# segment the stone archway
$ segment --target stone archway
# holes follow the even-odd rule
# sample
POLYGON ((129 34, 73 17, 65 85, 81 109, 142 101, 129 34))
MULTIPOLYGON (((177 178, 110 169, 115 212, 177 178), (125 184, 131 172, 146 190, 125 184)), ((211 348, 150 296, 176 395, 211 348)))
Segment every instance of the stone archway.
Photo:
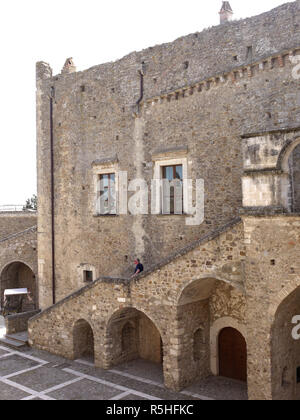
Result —
POLYGON ((300 285, 288 294, 285 294, 274 315, 271 333, 271 355, 272 377, 272 398, 276 400, 300 400, 300 380, 299 376, 300 370, 300 340, 292 334, 295 327, 292 321, 295 316, 300 316, 300 285))
POLYGON ((89 323, 83 319, 79 319, 74 325, 73 330, 73 343, 74 359, 83 359, 89 362, 94 363, 94 337, 93 330, 89 323))
POLYGON ((163 364, 163 346, 160 332, 154 323, 145 313, 134 308, 124 308, 113 314, 108 323, 107 328, 107 339, 108 345, 106 355, 107 366, 114 366, 139 359, 161 365, 163 364))
POLYGON ((35 310, 38 308, 38 294, 36 276, 31 268, 25 263, 21 261, 14 261, 5 266, 1 273, 0 278, 0 288, 1 298, 0 296, 1 307, 3 307, 4 299, 4 293, 5 289, 27 288, 30 293, 30 299, 26 298, 23 299, 21 312, 27 312, 35 310))
POLYGON ((214 322, 210 330, 210 360, 211 370, 214 376, 220 376, 220 370, 219 347, 219 338, 220 334, 224 329, 229 328, 233 329, 241 335, 245 341, 246 347, 247 349, 247 333, 246 326, 236 319, 229 317, 223 317, 214 322))
POLYGON ((219 366, 216 366, 218 358, 218 334, 224 328, 228 326, 239 325, 239 321, 234 322, 233 318, 221 316, 224 314, 234 314, 243 318, 245 307, 245 297, 241 284, 235 286, 229 282, 210 276, 206 276, 197 280, 194 280, 184 287, 179 296, 177 306, 178 329, 183 332, 178 342, 181 346, 180 363, 181 383, 187 385, 198 380, 205 379, 212 374, 217 376, 219 373, 219 366), (218 329, 221 325, 220 318, 225 319, 229 322, 218 329), (218 320, 214 324, 214 319, 218 320))

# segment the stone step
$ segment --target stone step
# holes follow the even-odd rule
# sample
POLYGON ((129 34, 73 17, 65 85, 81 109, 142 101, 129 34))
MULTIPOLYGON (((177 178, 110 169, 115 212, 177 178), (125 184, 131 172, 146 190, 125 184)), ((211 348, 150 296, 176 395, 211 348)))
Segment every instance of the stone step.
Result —
POLYGON ((2 344, 11 348, 16 349, 20 349, 26 347, 27 345, 26 343, 4 337, 2 338, 0 338, 0 344, 2 344))
POLYGON ((13 334, 6 334, 4 337, 4 338, 21 343, 25 345, 28 341, 28 332, 26 331, 22 332, 13 334))

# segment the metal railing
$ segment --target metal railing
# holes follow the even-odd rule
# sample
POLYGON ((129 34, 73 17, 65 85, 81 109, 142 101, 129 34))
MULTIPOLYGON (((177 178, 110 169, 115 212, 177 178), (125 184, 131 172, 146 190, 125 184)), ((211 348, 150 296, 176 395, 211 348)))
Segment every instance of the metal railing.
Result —
POLYGON ((23 205, 0 205, 0 213, 3 212, 22 212, 24 207, 23 205))

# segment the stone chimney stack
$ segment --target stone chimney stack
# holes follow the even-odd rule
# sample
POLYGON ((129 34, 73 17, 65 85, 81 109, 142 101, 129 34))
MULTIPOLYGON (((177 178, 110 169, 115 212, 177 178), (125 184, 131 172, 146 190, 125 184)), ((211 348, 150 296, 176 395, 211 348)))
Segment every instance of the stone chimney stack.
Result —
POLYGON ((222 7, 219 13, 220 17, 220 24, 222 24, 231 21, 233 17, 233 11, 230 5, 229 1, 223 1, 222 7))
POLYGON ((76 66, 74 65, 73 58, 68 58, 65 63, 61 73, 72 73, 76 72, 76 66))

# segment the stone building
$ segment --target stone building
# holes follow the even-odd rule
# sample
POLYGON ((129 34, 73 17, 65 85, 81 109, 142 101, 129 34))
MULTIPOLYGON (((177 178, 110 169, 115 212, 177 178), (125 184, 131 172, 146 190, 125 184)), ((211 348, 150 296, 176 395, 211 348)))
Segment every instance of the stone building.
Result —
POLYGON ((49 64, 37 62, 38 216, 38 288, 41 313, 29 321, 30 345, 70 358, 93 357, 96 366, 107 368, 139 357, 161 364, 166 387, 177 390, 211 374, 247 381, 249 399, 300 399, 300 340, 293 338, 293 318, 300 313, 300 183, 300 94, 299 90, 300 34, 300 4, 299 0, 258 16, 240 21, 230 21, 232 7, 225 1, 221 13, 221 25, 179 39, 171 43, 132 53, 120 60, 77 72, 72 58, 67 60, 61 74, 54 76, 49 64), (163 209, 164 186, 154 212, 126 212, 127 201, 121 193, 125 172, 131 187, 127 197, 130 202, 137 187, 133 180, 142 179, 150 189, 151 179, 179 179, 183 181, 183 214, 175 214, 174 208, 166 215, 163 209), (187 204, 187 179, 204 179, 204 222, 194 223, 187 204), (132 260, 140 257, 147 270, 141 275, 131 279, 132 260), (99 201, 101 182, 111 211, 99 201), (223 11, 230 15, 222 20, 223 11))
POLYGON ((33 301, 26 304, 23 309, 27 311, 32 311, 38 309, 39 305, 38 298, 38 284, 37 280, 38 276, 37 257, 37 242, 36 233, 37 217, 35 212, 0 211, 0 307, 3 307, 5 289, 22 288, 27 288, 31 293, 33 301))

